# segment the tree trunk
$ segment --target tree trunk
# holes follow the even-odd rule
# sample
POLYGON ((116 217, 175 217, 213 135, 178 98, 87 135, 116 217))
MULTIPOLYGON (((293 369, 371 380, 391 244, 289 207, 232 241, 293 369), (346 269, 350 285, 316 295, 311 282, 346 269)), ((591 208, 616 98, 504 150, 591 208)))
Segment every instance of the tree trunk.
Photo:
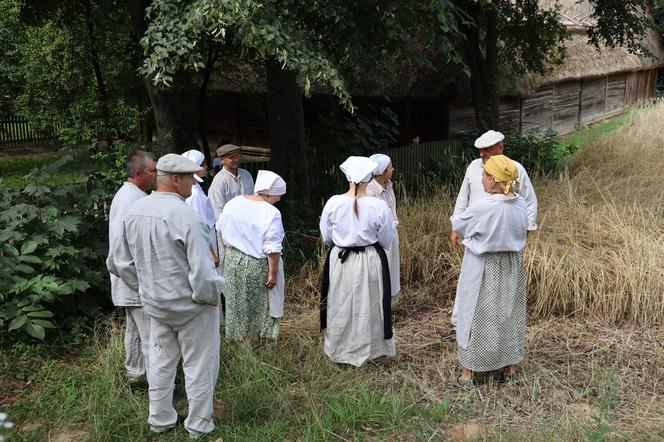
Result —
MULTIPOLYGON (((155 125, 159 144, 163 146, 166 152, 175 152, 180 153, 197 145, 196 141, 191 132, 186 129, 182 123, 182 119, 177 111, 176 100, 176 95, 173 89, 164 89, 156 87, 149 79, 142 79, 148 94, 154 115, 155 125)), ((151 3, 147 0, 134 0, 127 2, 137 38, 139 42, 148 27, 145 19, 145 10, 151 3)))
POLYGON ((94 21, 92 7, 89 0, 82 2, 86 20, 86 26, 88 33, 88 37, 89 45, 88 50, 96 80, 98 96, 100 101, 101 106, 102 118, 106 126, 103 130, 102 137, 106 142, 109 149, 112 147, 113 140, 108 127, 111 123, 110 112, 107 92, 104 79, 101 68, 100 61, 99 52, 96 41, 94 26, 94 21))
POLYGON ((218 55, 218 51, 215 46, 215 43, 208 39, 208 47, 207 62, 205 66, 203 77, 199 92, 199 124, 198 128, 206 163, 208 167, 212 167, 212 162, 209 144, 206 129, 206 115, 207 93, 207 89, 218 55))
POLYGON ((498 65, 497 67, 498 59, 497 55, 498 49, 497 20, 498 20, 496 6, 491 4, 484 8, 486 25, 485 44, 485 72, 483 78, 485 82, 484 91, 487 111, 486 122, 490 129, 499 129, 499 105, 497 85, 498 65))
POLYGON ((497 88, 497 18, 495 7, 489 5, 483 8, 479 3, 466 4, 464 10, 468 16, 472 18, 472 23, 461 23, 460 28, 466 38, 463 47, 467 65, 470 71, 471 97, 478 129, 484 131, 491 129, 498 129, 499 115, 497 88), (485 33, 483 42, 480 30, 485 25, 485 33))
POLYGON ((267 62, 267 83, 268 115, 270 134, 271 160, 271 168, 285 179, 288 185, 288 193, 294 200, 307 205, 311 204, 308 156, 308 150, 306 144, 304 126, 304 115, 302 99, 302 91, 296 82, 296 72, 287 70, 282 70, 281 65, 273 59, 267 62))

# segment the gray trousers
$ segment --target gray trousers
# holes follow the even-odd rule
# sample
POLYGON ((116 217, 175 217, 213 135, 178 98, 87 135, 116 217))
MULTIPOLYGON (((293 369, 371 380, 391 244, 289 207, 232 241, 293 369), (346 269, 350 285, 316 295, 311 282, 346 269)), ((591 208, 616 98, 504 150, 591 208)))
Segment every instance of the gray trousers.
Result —
POLYGON ((127 371, 127 375, 130 381, 136 381, 147 374, 148 360, 148 355, 150 343, 150 317, 144 311, 142 307, 125 307, 126 317, 126 321, 124 341, 126 354, 125 361, 125 366, 127 371))
POLYGON ((192 437, 214 431, 213 414, 213 397, 219 370, 220 330, 218 306, 206 306, 203 311, 181 327, 176 329, 153 318, 151 324, 150 368, 148 373, 149 393, 149 414, 148 423, 153 432, 163 432, 176 425, 177 413, 173 406, 172 398, 177 365, 182 356, 186 392, 188 403, 188 416, 183 424, 192 437))

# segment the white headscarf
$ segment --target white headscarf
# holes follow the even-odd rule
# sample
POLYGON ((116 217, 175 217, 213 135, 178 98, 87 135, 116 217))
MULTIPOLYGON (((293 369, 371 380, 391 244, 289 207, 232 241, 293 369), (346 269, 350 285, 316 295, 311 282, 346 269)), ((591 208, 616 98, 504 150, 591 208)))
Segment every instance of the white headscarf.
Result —
POLYGON ((378 165, 378 164, 366 157, 354 156, 350 156, 339 166, 341 171, 345 174, 347 179, 349 182, 358 183, 369 182, 372 178, 372 172, 378 165))
MULTIPOLYGON (((193 162, 197 164, 202 166, 205 159, 204 154, 198 150, 192 149, 181 154, 181 156, 187 158, 193 162)), ((196 174, 194 174, 195 180, 199 182, 204 182, 202 178, 196 174)))
POLYGON ((373 170, 373 175, 380 175, 384 173, 391 161, 390 157, 384 154, 374 154, 369 157, 370 161, 371 160, 379 165, 373 170))
POLYGON ((277 174, 271 171, 265 170, 260 170, 259 169, 254 187, 254 193, 262 193, 276 196, 285 194, 287 189, 286 182, 277 174))

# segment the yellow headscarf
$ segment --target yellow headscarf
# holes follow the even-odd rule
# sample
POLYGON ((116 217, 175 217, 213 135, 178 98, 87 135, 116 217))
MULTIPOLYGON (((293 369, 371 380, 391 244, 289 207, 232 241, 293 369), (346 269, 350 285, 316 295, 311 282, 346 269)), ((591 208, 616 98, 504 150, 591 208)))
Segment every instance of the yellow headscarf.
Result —
POLYGON ((495 182, 500 183, 502 191, 506 194, 509 193, 514 182, 514 189, 518 191, 519 183, 518 177, 519 173, 514 161, 504 155, 495 155, 490 157, 484 165, 484 170, 493 177, 495 182))

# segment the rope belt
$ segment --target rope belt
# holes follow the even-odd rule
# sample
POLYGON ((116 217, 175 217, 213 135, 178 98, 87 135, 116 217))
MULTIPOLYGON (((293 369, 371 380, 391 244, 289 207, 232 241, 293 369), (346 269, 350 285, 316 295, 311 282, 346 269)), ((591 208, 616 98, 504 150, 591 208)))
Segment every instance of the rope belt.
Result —
MULTIPOLYGON (((380 258, 383 287, 382 300, 384 339, 391 339, 393 336, 391 312, 391 281, 387 257, 384 249, 380 244, 376 243, 369 246, 363 246, 344 248, 339 247, 338 257, 342 265, 346 262, 351 253, 363 253, 367 247, 374 247, 380 258)), ((323 270, 320 294, 320 330, 327 328, 327 299, 330 281, 329 278, 331 247, 327 252, 323 270)))

